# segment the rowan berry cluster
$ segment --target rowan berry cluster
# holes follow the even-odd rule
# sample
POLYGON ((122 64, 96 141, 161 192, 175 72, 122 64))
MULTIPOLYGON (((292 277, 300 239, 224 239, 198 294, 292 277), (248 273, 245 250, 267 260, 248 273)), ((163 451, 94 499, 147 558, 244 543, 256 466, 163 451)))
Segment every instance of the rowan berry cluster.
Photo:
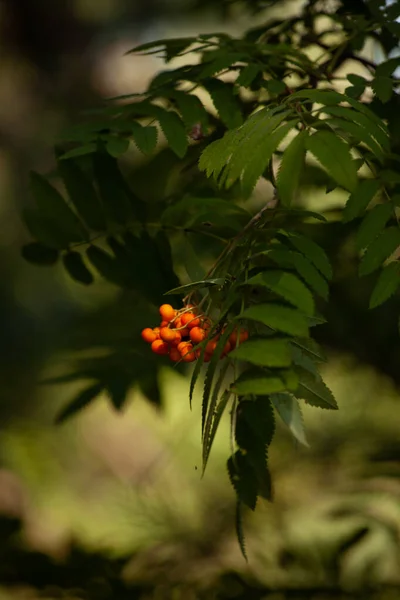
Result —
MULTIPOLYGON (((167 304, 163 304, 159 310, 162 320, 158 327, 143 329, 141 335, 143 340, 150 344, 153 352, 160 355, 168 355, 171 360, 175 362, 181 361, 188 362, 194 362, 204 351, 204 362, 209 362, 223 330, 208 339, 212 328, 212 320, 207 316, 199 313, 195 306, 188 305, 178 310, 167 304)), ((248 339, 248 332, 243 329, 239 331, 236 330, 230 335, 222 351, 221 358, 225 356, 240 343, 248 339)))

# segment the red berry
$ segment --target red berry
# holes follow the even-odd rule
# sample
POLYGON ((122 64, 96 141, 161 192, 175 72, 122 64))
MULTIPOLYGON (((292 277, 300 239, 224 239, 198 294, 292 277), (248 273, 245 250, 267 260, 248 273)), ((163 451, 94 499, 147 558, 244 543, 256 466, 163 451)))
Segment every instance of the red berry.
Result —
POLYGON ((157 339, 157 334, 150 328, 146 328, 142 330, 141 335, 142 339, 146 342, 151 344, 153 342, 157 339))
POLYGON ((168 304, 164 304, 160 306, 159 311, 162 318, 164 320, 168 322, 174 319, 176 312, 174 308, 170 305, 168 304))
POLYGON ((161 355, 165 355, 169 353, 169 347, 167 343, 163 341, 158 339, 159 340, 155 340, 151 345, 151 348, 154 353, 161 355))

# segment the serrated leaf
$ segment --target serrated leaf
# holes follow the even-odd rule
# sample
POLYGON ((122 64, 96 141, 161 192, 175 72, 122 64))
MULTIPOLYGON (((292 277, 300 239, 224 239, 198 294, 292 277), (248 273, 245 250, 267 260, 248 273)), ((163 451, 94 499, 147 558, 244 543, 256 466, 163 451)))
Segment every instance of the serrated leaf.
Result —
POLYGON ((202 281, 198 281, 187 284, 184 285, 165 292, 165 295, 174 294, 181 294, 185 293, 201 288, 205 288, 215 286, 221 286, 227 281, 223 278, 214 278, 212 279, 207 279, 202 281))
POLYGON ((293 139, 285 150, 283 154, 278 173, 276 182, 279 198, 284 206, 290 206, 296 194, 302 169, 304 164, 305 152, 305 141, 309 134, 307 130, 303 130, 293 139))
POLYGON ((252 510, 254 510, 256 506, 258 489, 258 482, 257 477, 252 467, 249 463, 246 456, 238 450, 234 455, 229 458, 227 464, 228 472, 231 483, 235 490, 238 498, 242 503, 246 505, 252 510))
POLYGON ((102 392, 103 388, 103 383, 98 383, 93 385, 79 393, 73 401, 60 411, 55 420, 55 424, 60 424, 64 422, 75 414, 83 409, 87 406, 102 392))
POLYGON ((240 549, 245 560, 248 562, 245 543, 245 539, 243 527, 242 504, 240 500, 237 500, 236 504, 235 521, 235 525, 236 533, 240 549))
POLYGON ((369 308, 375 308, 384 302, 394 294, 400 285, 400 263, 396 260, 387 265, 381 272, 378 278, 378 280, 374 288, 370 299, 369 308))
POLYGON ((305 282, 309 288, 313 290, 319 295, 325 299, 327 299, 329 295, 329 288, 326 281, 312 263, 304 256, 298 252, 290 251, 291 250, 275 250, 267 251, 267 255, 280 266, 286 268, 295 269, 305 282))
POLYGON ((390 227, 386 229, 376 237, 368 247, 360 262, 359 273, 362 276, 371 273, 382 265, 386 259, 390 257, 393 252, 400 246, 400 229, 397 227, 390 227))
MULTIPOLYGON (((343 130, 346 134, 351 136, 355 139, 357 143, 364 143, 373 153, 382 164, 385 156, 383 149, 373 136, 370 131, 365 128, 365 127, 357 122, 338 118, 328 118, 323 121, 326 125, 343 130)), ((368 119, 363 115, 357 115, 356 111, 351 111, 358 120, 365 120, 368 124, 368 119)), ((361 167, 357 163, 356 168, 358 169, 361 167)), ((336 109, 343 108, 341 107, 333 107, 336 109)), ((374 127, 373 122, 370 126, 374 127)), ((380 132, 382 131, 378 128, 376 128, 380 132)))
POLYGON ((296 307, 306 314, 312 316, 315 310, 313 296, 307 287, 293 274, 278 270, 270 271, 261 273, 247 280, 244 285, 252 285, 265 287, 282 297, 296 307))
POLYGON ((356 241, 357 249, 362 250, 368 246, 384 229, 386 224, 393 214, 393 208, 391 204, 387 202, 387 203, 374 206, 371 210, 367 212, 363 220, 357 233, 356 241))
POLYGON ((234 85, 226 83, 214 78, 201 82, 210 95, 215 108, 219 115, 222 122, 230 129, 232 129, 241 125, 243 121, 243 119, 239 104, 234 92, 234 85))
POLYGON ((364 132, 362 133, 350 125, 349 131, 354 134, 357 132, 361 141, 363 141, 376 153, 381 157, 381 152, 379 148, 376 148, 376 141, 385 152, 390 152, 390 141, 388 133, 383 122, 373 120, 370 116, 359 112, 350 108, 341 106, 323 107, 324 112, 344 119, 350 123, 354 123, 363 128, 364 132))
POLYGON ((105 147, 107 151, 111 156, 116 158, 124 154, 128 151, 130 143, 129 139, 114 135, 113 136, 109 135, 111 136, 107 136, 105 143, 105 147))
POLYGON ((300 382, 298 387, 294 394, 297 398, 304 399, 309 404, 313 406, 328 409, 337 409, 338 406, 334 397, 331 391, 321 379, 316 379, 311 373, 302 370, 300 374, 300 382))
POLYGON ((382 103, 388 102, 391 98, 393 94, 393 80, 389 77, 380 75, 382 76, 377 75, 373 80, 371 86, 376 95, 382 103))
POLYGON ((312 263, 316 266, 316 267, 324 276, 328 280, 332 278, 332 268, 329 259, 322 247, 320 246, 310 238, 296 232, 289 232, 283 231, 283 233, 294 247, 299 251, 312 263))
POLYGON ((255 365, 273 367, 288 367, 291 363, 291 354, 289 345, 287 339, 275 338, 263 338, 259 339, 251 339, 241 344, 230 353, 230 357, 245 361, 255 365))
POLYGON ((222 51, 220 49, 214 54, 215 58, 211 58, 209 55, 212 51, 203 54, 203 60, 201 64, 204 65, 199 75, 199 79, 205 79, 217 74, 224 70, 229 69, 234 64, 245 59, 246 55, 242 53, 227 51, 222 51))
POLYGON ((232 384, 230 389, 234 393, 241 395, 253 394, 256 395, 266 395, 283 391, 289 389, 296 389, 298 384, 298 380, 293 371, 290 373, 290 377, 283 378, 275 374, 267 372, 258 368, 252 368, 243 372, 232 384))
POLYGON ((345 206, 343 213, 342 220, 346 223, 356 218, 365 212, 369 204, 373 199, 381 187, 380 181, 375 179, 369 179, 360 181, 354 191, 350 195, 345 206))
POLYGON ((217 430, 223 414, 227 406, 229 400, 232 394, 230 390, 225 390, 221 396, 219 401, 215 408, 213 415, 212 424, 208 435, 203 437, 203 472, 205 471, 217 430))
POLYGON ((30 178, 30 188, 40 214, 47 220, 52 223, 55 228, 64 234, 66 240, 70 242, 81 242, 86 240, 87 236, 78 218, 69 207, 60 193, 43 177, 37 173, 31 171, 30 178))
POLYGON ((307 138, 305 143, 306 147, 317 159, 338 184, 347 190, 352 191, 356 188, 358 180, 357 174, 357 170, 350 152, 349 146, 343 140, 333 133, 329 131, 318 131, 307 138))
POLYGON ((326 362, 326 358, 323 354, 317 342, 312 338, 301 338, 294 341, 291 343, 298 348, 308 356, 315 362, 326 362))
POLYGON ((297 441, 298 440, 304 446, 308 447, 309 445, 306 439, 302 414, 297 399, 288 393, 279 393, 270 395, 270 399, 276 409, 282 420, 289 429, 297 441))
POLYGON ((157 109, 155 113, 160 125, 170 147, 179 158, 183 158, 185 156, 188 146, 188 140, 185 128, 179 116, 175 112, 167 111, 159 107, 156 107, 157 109))
POLYGON ((249 319, 257 321, 277 331, 301 337, 306 337, 310 334, 306 317, 302 313, 295 309, 275 303, 267 303, 265 304, 260 304, 249 307, 244 312, 239 315, 239 318, 249 319))
POLYGON ((207 407, 207 411, 205 419, 203 434, 203 474, 205 470, 210 447, 210 439, 215 412, 218 402, 219 395, 226 376, 229 365, 227 361, 221 366, 218 378, 215 384, 212 392, 211 399, 207 407))
POLYGON ((44 245, 38 242, 33 242, 23 246, 21 252, 24 259, 29 262, 33 264, 47 266, 54 265, 57 261, 59 256, 59 252, 55 249, 44 245))
POLYGON ((139 123, 134 121, 130 124, 133 139, 138 149, 144 154, 150 154, 156 148, 158 136, 157 129, 155 126, 143 126, 139 123))
POLYGON ((71 278, 80 283, 87 285, 91 284, 94 280, 93 276, 85 264, 83 260, 82 256, 79 252, 71 251, 63 255, 63 264, 66 270, 71 277, 71 278))
POLYGON ((74 161, 58 161, 58 170, 61 176, 71 201, 82 218, 88 227, 95 231, 102 231, 106 229, 106 224, 101 203, 92 184, 79 167, 74 161))

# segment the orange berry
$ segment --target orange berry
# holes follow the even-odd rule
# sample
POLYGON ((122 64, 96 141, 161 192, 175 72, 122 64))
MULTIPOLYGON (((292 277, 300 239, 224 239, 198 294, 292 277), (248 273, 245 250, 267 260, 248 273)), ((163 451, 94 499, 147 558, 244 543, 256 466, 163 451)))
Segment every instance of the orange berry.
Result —
POLYGON ((247 330, 242 330, 240 333, 239 338, 239 342, 241 343, 245 341, 249 338, 249 334, 247 330))
POLYGON ((170 349, 169 355, 170 359, 175 362, 177 362, 181 360, 181 354, 178 350, 178 349, 174 347, 170 349))
POLYGON ((194 351, 193 352, 193 347, 189 342, 181 353, 182 359, 185 362, 192 362, 196 359, 196 355, 194 351))
POLYGON ((181 353, 185 351, 186 351, 187 346, 190 345, 187 341, 181 341, 177 346, 178 351, 181 353))
POLYGON ((198 327, 200 324, 200 319, 196 317, 194 313, 190 312, 186 313, 184 313, 181 318, 182 325, 186 325, 190 329, 194 327, 198 327))
POLYGON ((215 339, 211 339, 206 345, 205 350, 206 353, 211 354, 213 353, 217 345, 217 341, 215 339))
POLYGON ((174 308, 170 305, 168 304, 164 304, 160 306, 159 311, 162 318, 164 320, 168 322, 174 319, 176 312, 174 308))
POLYGON ((181 319, 182 318, 178 317, 173 321, 173 325, 175 328, 179 328, 182 327, 181 319))
POLYGON ((176 332, 168 327, 162 327, 160 330, 160 338, 164 341, 170 343, 174 341, 176 337, 176 332))
POLYGON ((176 347, 181 343, 182 339, 181 333, 179 331, 175 331, 175 338, 170 342, 172 346, 176 347))
POLYGON ((180 329, 180 333, 182 337, 182 339, 185 338, 189 338, 190 332, 189 328, 185 327, 186 328, 180 329))
POLYGON ((156 337, 156 339, 160 339, 160 329, 159 327, 155 327, 154 329, 153 327, 153 332, 155 333, 156 337))
POLYGON ((157 334, 150 328, 146 328, 142 330, 141 335, 142 339, 146 342, 151 344, 153 342, 157 339, 157 334))
POLYGON ((160 327, 160 328, 168 326, 168 324, 169 322, 164 320, 162 322, 161 320, 160 327))
POLYGON ((232 349, 232 347, 229 341, 230 340, 228 340, 225 345, 222 352, 221 357, 222 357, 229 353, 232 349))
POLYGON ((206 335, 206 334, 203 328, 197 326, 190 329, 190 338, 192 342, 196 344, 200 343, 205 339, 206 335))
POLYGON ((160 355, 164 355, 168 354, 169 350, 169 347, 167 343, 159 339, 157 339, 151 344, 151 348, 153 352, 160 355))
POLYGON ((248 333, 245 329, 240 329, 239 333, 238 331, 236 328, 231 334, 229 337, 229 340, 232 346, 235 347, 237 343, 238 337, 239 339, 239 343, 241 343, 246 340, 248 339, 248 333))

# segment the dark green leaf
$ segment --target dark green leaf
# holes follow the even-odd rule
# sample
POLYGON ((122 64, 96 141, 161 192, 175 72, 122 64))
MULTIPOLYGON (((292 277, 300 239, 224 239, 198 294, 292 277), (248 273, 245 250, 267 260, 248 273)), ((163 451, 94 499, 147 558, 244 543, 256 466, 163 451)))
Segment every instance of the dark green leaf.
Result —
POLYGON ((391 98, 393 93, 393 81, 390 77, 382 76, 376 76, 372 83, 372 88, 379 100, 384 103, 388 102, 391 98))
POLYGON ((172 98, 176 101, 178 109, 182 117, 185 126, 189 128, 199 123, 206 129, 208 125, 208 113, 198 97, 189 93, 178 91, 174 91, 172 98))
POLYGON ((188 140, 185 128, 179 116, 175 112, 167 111, 157 106, 157 110, 155 113, 160 125, 170 147, 179 158, 183 158, 186 153, 188 145, 188 140))
POLYGON ((103 388, 103 383, 98 383, 91 386, 78 394, 75 399, 62 410, 60 412, 57 416, 55 420, 56 424, 60 424, 64 422, 69 418, 86 407, 102 392, 103 388))
POLYGON ((232 351, 229 355, 233 358, 246 361, 256 365, 272 367, 288 367, 291 363, 291 354, 287 339, 278 338, 267 338, 263 339, 251 339, 243 343, 232 351))
POLYGON ((245 395, 249 394, 260 395, 265 395, 285 391, 288 389, 295 390, 298 385, 298 379, 296 375, 293 371, 288 371, 284 377, 281 372, 279 375, 274 373, 270 373, 258 368, 252 368, 243 372, 231 385, 231 391, 239 395, 245 395))
POLYGON ((24 208, 22 214, 24 222, 33 238, 34 238, 44 245, 52 248, 61 249, 68 247, 69 243, 69 236, 65 235, 64 231, 59 229, 53 222, 36 209, 28 208, 24 208))
POLYGON ((46 266, 53 265, 57 262, 59 255, 58 251, 54 248, 48 247, 38 242, 34 242, 27 244, 22 247, 22 255, 25 260, 33 264, 46 266))
POLYGON ((270 395, 270 399, 284 423, 288 427, 295 438, 302 444, 308 447, 308 444, 306 438, 301 410, 298 403, 297 399, 288 393, 277 393, 270 395))
POLYGON ((143 126, 139 123, 134 121, 131 124, 131 129, 133 138, 138 150, 145 154, 150 154, 155 148, 157 144, 157 137, 158 139, 157 128, 154 126, 143 126))
POLYGON ((356 218, 365 212, 369 204, 373 199, 379 190, 381 185, 378 179, 367 179, 359 182, 356 188, 350 195, 343 212, 343 222, 348 222, 356 218))
POLYGON ((267 303, 265 304, 260 304, 249 307, 244 312, 239 315, 239 318, 251 319, 262 323, 275 330, 292 335, 306 338, 309 334, 307 319, 302 313, 295 309, 275 303, 267 303))
POLYGON ((89 260, 102 277, 120 287, 127 287, 127 276, 125 268, 125 265, 121 265, 118 261, 109 254, 97 246, 91 245, 86 252, 89 260))
POLYGON ((279 197, 284 206, 291 206, 296 194, 302 169, 304 165, 305 151, 305 141, 309 134, 307 129, 298 133, 285 150, 281 161, 276 182, 276 186, 278 191, 279 197))
POLYGON ((297 398, 305 399, 307 403, 313 406, 328 409, 337 409, 338 406, 334 397, 331 391, 321 379, 317 379, 309 372, 301 370, 299 387, 297 389, 294 394, 297 398))
POLYGON ((118 157, 124 154, 128 151, 130 143, 128 138, 120 137, 115 135, 113 136, 107 136, 105 146, 107 151, 110 155, 114 157, 118 157))
POLYGON ((279 295, 306 314, 312 316, 315 310, 313 297, 311 293, 305 285, 293 274, 277 270, 275 271, 269 271, 261 273, 253 277, 246 281, 245 285, 250 285, 266 287, 273 292, 279 295))
POLYGON ((97 145, 94 141, 89 143, 70 150, 60 155, 59 159, 64 160, 78 157, 86 155, 95 153, 97 150, 97 145))
POLYGON ((386 224, 389 220, 393 213, 393 207, 388 201, 387 203, 374 206, 371 210, 367 212, 363 220, 357 233, 356 242, 358 250, 362 250, 368 246, 384 229, 386 224))
POLYGON ((343 140, 333 133, 329 131, 318 131, 306 139, 306 147, 318 160, 321 164, 339 185, 352 192, 356 188, 358 180, 357 174, 357 170, 350 152, 349 146, 343 140))
POLYGON ((67 190, 70 199, 87 226, 95 231, 104 231, 106 227, 103 211, 100 201, 92 184, 80 168, 73 160, 68 161, 59 161, 58 165, 58 169, 67 190))
POLYGON ((375 308, 384 302, 396 292, 400 284, 400 263, 396 260, 387 265, 381 272, 372 293, 369 305, 370 308, 375 308))
POLYGON ((210 79, 203 82, 203 85, 210 95, 214 105, 223 123, 230 129, 240 126, 243 121, 243 119, 239 104, 234 92, 234 86, 231 84, 223 82, 217 79, 210 79))
POLYGON ((192 291, 196 289, 209 287, 216 286, 221 286, 227 281, 222 278, 216 278, 214 279, 209 279, 190 283, 165 292, 165 295, 172 294, 181 294, 186 293, 192 291))
POLYGON ((83 260, 82 256, 79 252, 71 251, 63 255, 63 263, 66 270, 72 278, 76 281, 85 285, 91 284, 94 280, 93 276, 85 264, 83 260))
POLYGON ((296 232, 287 232, 283 231, 282 233, 287 237, 291 244, 305 256, 310 262, 314 264, 317 268, 324 276, 328 280, 332 278, 332 268, 329 260, 324 250, 310 238, 296 232))
POLYGON ((238 499, 254 511, 256 506, 258 491, 258 482, 257 477, 252 467, 249 463, 246 456, 244 455, 238 450, 234 455, 229 458, 227 465, 230 480, 236 492, 238 499))
POLYGON ((253 64, 248 64, 240 70, 240 73, 235 81, 235 85, 241 86, 246 88, 251 86, 251 85, 257 76, 262 70, 261 65, 253 64))
POLYGON ((77 217, 69 207, 59 192, 43 177, 35 172, 31 172, 30 181, 30 187, 40 214, 47 220, 52 223, 55 228, 64 234, 66 240, 70 242, 81 242, 86 240, 87 236, 82 226, 77 217))
MULTIPOLYGON (((208 460, 221 418, 227 406, 229 400, 231 396, 231 390, 225 390, 221 396, 216 406, 213 414, 211 427, 209 432, 207 436, 203 435, 203 473, 207 465, 208 460)), ((230 363, 226 363, 227 366, 230 363)))
POLYGON ((368 247, 361 260, 359 271, 360 276, 369 274, 380 267, 384 262, 400 245, 400 229, 397 227, 389 227, 376 237, 368 247))
POLYGON ((286 249, 284 250, 275 250, 267 251, 267 256, 277 263, 281 267, 286 268, 295 269, 309 287, 319 295, 325 299, 327 299, 329 294, 329 288, 326 281, 312 263, 304 256, 298 252, 294 252, 286 249))

